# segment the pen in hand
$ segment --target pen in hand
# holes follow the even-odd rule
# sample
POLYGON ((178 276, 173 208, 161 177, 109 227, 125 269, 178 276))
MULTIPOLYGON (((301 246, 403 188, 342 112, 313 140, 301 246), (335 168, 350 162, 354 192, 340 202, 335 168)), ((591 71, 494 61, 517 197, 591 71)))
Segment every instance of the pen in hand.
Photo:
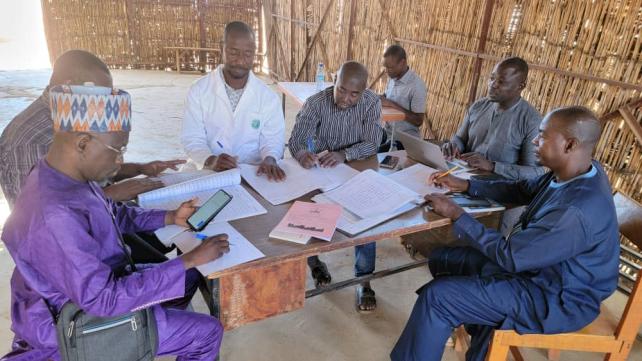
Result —
MULTIPOLYGON (((209 236, 205 234, 200 233, 196 233, 194 234, 195 238, 196 238, 202 241, 203 241, 208 238, 209 238, 209 236)), ((227 243, 230 245, 234 245, 233 243, 229 242, 227 243)))

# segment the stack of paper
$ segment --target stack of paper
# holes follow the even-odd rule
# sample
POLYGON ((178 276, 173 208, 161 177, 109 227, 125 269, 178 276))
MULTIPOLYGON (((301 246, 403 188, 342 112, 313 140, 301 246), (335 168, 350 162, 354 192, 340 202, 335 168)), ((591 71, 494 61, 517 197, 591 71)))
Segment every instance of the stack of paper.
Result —
POLYGON ((341 215, 342 210, 341 206, 334 204, 321 204, 296 201, 290 208, 282 220, 269 235, 272 238, 276 238, 303 244, 307 243, 312 237, 327 241, 330 241, 336 228, 338 219, 341 215))
POLYGON ((265 175, 259 176, 255 175, 259 166, 244 164, 241 165, 241 175, 248 183, 253 188, 270 203, 274 205, 285 203, 300 197, 312 191, 319 189, 323 191, 327 191, 336 188, 360 172, 344 164, 340 164, 332 168, 327 168, 315 167, 310 169, 306 169, 299 165, 298 161, 293 158, 288 158, 279 162, 280 166, 286 174, 286 180, 282 182, 269 181, 265 175))
POLYGON ((448 189, 435 187, 434 185, 428 184, 428 179, 431 174, 439 171, 435 169, 419 163, 387 176, 397 183, 403 185, 408 188, 423 196, 434 193, 444 194, 448 192, 448 189))
MULTIPOLYGON (((219 223, 213 224, 211 223, 199 233, 211 236, 224 233, 228 235, 228 240, 230 244, 230 252, 213 261, 198 267, 199 272, 205 276, 240 264, 266 256, 228 223, 219 223)), ((195 237, 194 233, 190 232, 184 232, 175 238, 174 242, 180 250, 186 253, 198 246, 202 241, 195 237)))
MULTIPOLYGON (((177 173, 161 176, 161 180, 168 182, 169 186, 139 195, 138 200, 139 205, 143 208, 173 210, 178 208, 181 203, 194 198, 198 198, 197 205, 201 205, 220 189, 224 190, 233 197, 230 203, 226 205, 211 223, 225 222, 267 213, 266 209, 257 202, 240 184, 240 171, 238 168, 218 173, 207 171, 188 172, 188 174, 177 173), (173 183, 181 180, 186 180, 178 183, 173 183)), ((169 225, 158 230, 154 233, 164 244, 171 244, 172 238, 187 229, 173 225, 169 225)))
POLYGON ((422 195, 372 170, 367 170, 352 178, 338 188, 323 194, 316 195, 313 200, 320 203, 333 203, 341 205, 343 209, 342 217, 339 219, 337 227, 344 232, 351 236, 355 235, 387 220, 412 209, 423 202, 422 195))

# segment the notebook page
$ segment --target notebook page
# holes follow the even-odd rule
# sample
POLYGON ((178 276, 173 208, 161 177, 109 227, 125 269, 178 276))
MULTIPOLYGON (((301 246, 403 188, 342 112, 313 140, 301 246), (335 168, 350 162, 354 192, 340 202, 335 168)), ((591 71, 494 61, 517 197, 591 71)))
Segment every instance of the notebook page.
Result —
POLYGON ((436 193, 443 194, 449 191, 447 188, 439 188, 433 185, 429 185, 427 181, 429 176, 433 173, 439 171, 423 164, 419 163, 387 176, 389 178, 402 185, 414 191, 423 196, 429 194, 436 193))
POLYGON ((418 203, 422 202, 422 197, 417 193, 372 170, 366 170, 354 177, 338 188, 326 193, 327 197, 339 204, 344 208, 362 218, 369 218, 384 215, 400 208, 410 203, 418 203))
POLYGON ((138 202, 141 207, 146 208, 154 208, 149 206, 152 201, 157 200, 176 198, 178 196, 187 196, 185 200, 189 199, 193 195, 199 192, 215 189, 227 186, 240 184, 240 170, 236 168, 227 171, 216 173, 202 177, 144 193, 138 196, 138 202))
POLYGON ((210 175, 215 173, 214 171, 203 169, 205 170, 199 170, 183 172, 177 172, 165 173, 161 174, 157 177, 166 187, 169 186, 180 183, 210 175))
MULTIPOLYGON (((230 245, 230 252, 211 262, 197 267, 200 273, 205 276, 240 264, 264 257, 265 255, 228 223, 211 223, 199 233, 211 236, 223 233, 227 234, 230 245)), ((175 243, 182 252, 188 252, 198 246, 202 241, 196 238, 192 232, 185 232, 176 237, 175 243)))

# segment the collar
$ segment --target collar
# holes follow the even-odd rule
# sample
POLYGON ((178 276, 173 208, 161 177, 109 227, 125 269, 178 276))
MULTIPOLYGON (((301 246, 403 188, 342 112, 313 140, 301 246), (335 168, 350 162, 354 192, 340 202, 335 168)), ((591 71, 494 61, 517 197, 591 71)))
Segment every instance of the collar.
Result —
POLYGON ((409 82, 410 78, 412 75, 412 71, 409 67, 402 77, 395 79, 395 83, 400 83, 405 84, 409 82))
POLYGON ((501 114, 510 112, 516 109, 524 100, 521 96, 519 99, 514 105, 509 108, 505 110, 501 110, 499 109, 499 105, 498 103, 494 103, 494 110, 497 114, 501 114))
POLYGON ((574 181, 579 179, 590 178, 596 175, 597 174, 597 170, 593 164, 591 164, 591 167, 589 171, 566 181, 560 182, 556 182, 554 177, 550 182, 549 187, 556 189, 561 187, 574 181))
POLYGON ((244 87, 240 89, 236 89, 231 87, 226 81, 224 77, 223 70, 223 66, 222 64, 217 67, 216 71, 224 87, 224 88, 229 87, 229 89, 236 91, 239 91, 247 89, 252 81, 253 81, 252 76, 253 78, 253 71, 249 71, 248 78, 244 87))

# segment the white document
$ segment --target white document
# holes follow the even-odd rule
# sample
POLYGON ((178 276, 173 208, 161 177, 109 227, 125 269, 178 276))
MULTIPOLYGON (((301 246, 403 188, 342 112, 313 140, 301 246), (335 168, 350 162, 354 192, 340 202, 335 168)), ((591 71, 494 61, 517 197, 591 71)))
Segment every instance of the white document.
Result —
MULTIPOLYGON (((232 186, 221 188, 232 196, 232 200, 215 216, 211 223, 220 223, 250 217, 267 213, 267 210, 244 188, 240 184, 232 186)), ((172 238, 182 232, 188 230, 186 228, 174 225, 169 225, 155 231, 157 238, 167 245, 173 243, 172 238)), ((186 200, 184 196, 168 200, 163 203, 158 203, 159 209, 173 210, 186 200)), ((197 205, 201 205, 211 197, 218 189, 195 193, 192 197, 198 197, 197 205)))
POLYGON ((395 211, 411 203, 419 204, 423 202, 422 196, 389 178, 380 174, 373 170, 369 169, 360 173, 349 180, 341 186, 324 194, 330 199, 361 218, 371 218, 385 215, 395 211))
POLYGON ((158 202, 163 202, 167 199, 174 199, 180 197, 185 201, 191 198, 191 196, 197 193, 220 188, 228 186, 240 184, 240 170, 237 168, 226 171, 212 174, 168 186, 138 195, 138 204, 144 208, 155 208, 158 202))
POLYGON ((197 170, 182 172, 169 172, 160 174, 157 178, 162 181, 165 187, 169 186, 209 175, 216 173, 211 170, 204 169, 202 170, 197 170))
POLYGON ((298 161, 293 158, 288 158, 279 162, 280 166, 286 174, 286 180, 282 182, 269 181, 266 176, 256 176, 258 166, 243 164, 240 165, 242 178, 269 202, 274 205, 282 204, 298 198, 314 190, 319 189, 325 191, 336 188, 360 172, 344 164, 340 164, 333 168, 327 168, 315 167, 310 169, 306 169, 299 165, 298 161))
POLYGON ((443 194, 449 191, 447 188, 439 188, 433 185, 428 184, 427 180, 431 174, 437 172, 438 170, 422 164, 418 162, 417 164, 394 173, 387 177, 402 185, 414 191, 422 196, 429 194, 436 193, 443 194))
MULTIPOLYGON (((213 273, 247 262, 266 256, 228 223, 211 223, 199 233, 211 236, 223 233, 227 234, 229 238, 230 248, 230 252, 213 261, 198 267, 197 268, 202 275, 206 276, 213 273)), ((199 245, 202 241, 196 238, 193 232, 183 232, 175 239, 175 243, 179 249, 185 253, 190 251, 199 245)))
MULTIPOLYGON (((414 209, 417 205, 413 203, 410 203, 392 212, 375 217, 367 218, 361 218, 345 209, 343 209, 342 215, 339 219, 336 228, 351 237, 385 222, 390 219, 414 209)), ((324 194, 318 194, 312 198, 315 202, 322 203, 335 203, 324 194)))

